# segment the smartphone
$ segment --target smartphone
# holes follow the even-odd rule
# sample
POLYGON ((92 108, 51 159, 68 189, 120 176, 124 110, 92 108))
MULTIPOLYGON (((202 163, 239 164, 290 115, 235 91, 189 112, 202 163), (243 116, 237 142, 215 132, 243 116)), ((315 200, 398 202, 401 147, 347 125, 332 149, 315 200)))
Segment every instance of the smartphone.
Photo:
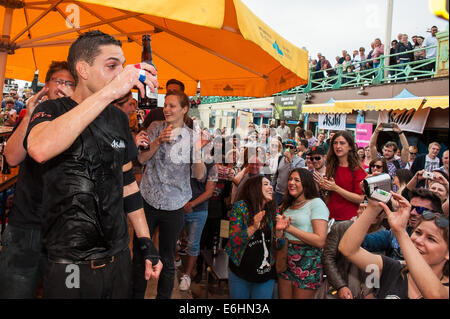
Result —
POLYGON ((422 175, 423 177, 428 179, 432 179, 434 178, 434 174, 430 172, 426 171, 424 171, 422 175))
POLYGON ((383 126, 385 128, 393 128, 394 127, 394 123, 383 123, 382 127, 383 126))

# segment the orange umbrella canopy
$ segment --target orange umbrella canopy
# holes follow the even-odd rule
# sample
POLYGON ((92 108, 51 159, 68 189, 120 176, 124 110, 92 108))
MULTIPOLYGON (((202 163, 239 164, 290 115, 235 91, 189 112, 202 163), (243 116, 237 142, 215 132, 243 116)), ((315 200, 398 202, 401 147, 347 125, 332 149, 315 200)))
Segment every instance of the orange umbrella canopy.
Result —
POLYGON ((143 34, 151 34, 154 63, 158 69, 159 93, 165 93, 163 86, 168 79, 175 78, 185 83, 187 94, 194 95, 200 80, 202 95, 233 96, 267 96, 306 83, 308 79, 308 53, 285 40, 259 19, 239 0, 88 0, 84 1, 52 0, 0 0, 0 16, 4 17, 3 33, 5 38, 6 25, 10 19, 9 43, 3 41, 3 47, 8 47, 10 53, 7 58, 5 77, 31 81, 37 68, 39 72, 39 78, 42 83, 49 64, 54 60, 66 60, 69 46, 81 33, 96 29, 112 35, 121 40, 127 64, 139 62, 141 58, 141 39, 143 34))

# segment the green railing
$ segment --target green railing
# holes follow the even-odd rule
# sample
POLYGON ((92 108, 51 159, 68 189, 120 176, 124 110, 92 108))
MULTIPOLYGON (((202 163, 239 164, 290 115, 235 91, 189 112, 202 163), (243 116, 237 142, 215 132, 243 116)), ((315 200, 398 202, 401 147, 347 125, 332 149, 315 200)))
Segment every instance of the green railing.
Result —
MULTIPOLYGON (((342 64, 337 69, 333 68, 317 71, 310 71, 308 84, 283 91, 274 95, 282 95, 332 90, 349 87, 357 87, 387 83, 416 81, 421 79, 434 77, 436 73, 436 58, 425 59, 413 61, 406 63, 391 65, 385 67, 384 60, 406 54, 414 54, 414 52, 426 50, 425 48, 418 49, 390 55, 382 56, 372 59, 350 64, 355 67, 360 66, 360 71, 344 72, 342 64), (375 68, 361 69, 361 65, 379 60, 379 65, 375 68), (334 71, 336 75, 326 76, 330 71, 334 71), (323 77, 319 76, 323 73, 323 77)), ((206 96, 201 98, 201 104, 215 103, 251 99, 251 97, 213 96, 206 96)), ((426 49, 435 48, 438 46, 431 46, 426 49)))

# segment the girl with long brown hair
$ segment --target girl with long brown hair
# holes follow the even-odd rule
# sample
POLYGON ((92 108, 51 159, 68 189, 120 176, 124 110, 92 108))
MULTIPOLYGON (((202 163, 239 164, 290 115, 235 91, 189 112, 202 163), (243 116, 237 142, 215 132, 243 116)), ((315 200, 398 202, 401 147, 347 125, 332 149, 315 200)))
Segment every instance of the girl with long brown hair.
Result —
POLYGON ((249 178, 244 184, 230 215, 229 239, 226 247, 226 251, 229 257, 229 282, 230 298, 235 299, 246 299, 250 298, 263 299, 271 299, 276 275, 274 253, 276 230, 281 231, 280 224, 276 226, 276 203, 273 197, 273 189, 269 180, 260 174, 249 178))
POLYGON ((288 186, 282 203, 279 209, 281 216, 277 217, 278 221, 290 220, 285 230, 285 237, 288 241, 287 254, 287 269, 279 274, 278 286, 279 290, 279 297, 282 299, 311 299, 322 282, 322 248, 324 247, 327 235, 327 228, 329 211, 325 204, 320 198, 311 172, 304 168, 296 168, 290 172, 288 179, 288 186))
POLYGON ((320 181, 319 185, 323 190, 327 191, 327 205, 330 211, 330 217, 338 221, 348 220, 357 215, 358 206, 363 200, 364 196, 359 183, 365 178, 367 174, 363 168, 359 157, 357 153, 355 143, 352 135, 346 131, 338 131, 333 137, 330 142, 331 146, 327 155, 327 165, 326 176, 320 181))

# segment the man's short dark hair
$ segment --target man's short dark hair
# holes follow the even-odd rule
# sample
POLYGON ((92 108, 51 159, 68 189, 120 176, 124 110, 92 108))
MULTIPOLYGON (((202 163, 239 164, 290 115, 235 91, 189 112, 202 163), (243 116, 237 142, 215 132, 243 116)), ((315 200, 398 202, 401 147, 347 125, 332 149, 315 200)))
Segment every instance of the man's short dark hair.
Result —
POLYGON ((396 142, 390 141, 389 141, 385 143, 382 148, 387 147, 387 148, 391 148, 392 147, 394 152, 396 152, 398 150, 398 146, 396 142))
POLYGON ((55 73, 62 70, 68 70, 66 71, 70 72, 69 66, 67 62, 65 61, 52 61, 52 62, 50 65, 45 78, 45 83, 48 83, 51 79, 54 73, 55 73))
POLYGON ((306 148, 308 148, 308 144, 309 146, 308 141, 307 139, 300 139, 300 144, 301 144, 306 148))
POLYGON ((78 78, 76 70, 76 63, 81 60, 85 61, 91 66, 94 60, 100 52, 100 47, 106 45, 116 45, 121 47, 121 42, 113 37, 109 35, 98 30, 92 30, 94 31, 89 31, 80 35, 76 41, 72 43, 70 47, 67 61, 69 66, 69 69, 76 82, 78 82, 78 78))
POLYGON ((171 79, 166 82, 166 90, 167 88, 170 84, 174 84, 180 86, 182 92, 186 91, 185 90, 185 86, 184 83, 178 80, 174 79, 171 79))
POLYGON ((438 212, 442 212, 442 203, 440 199, 436 194, 429 190, 422 187, 414 189, 413 189, 410 196, 411 200, 414 198, 420 198, 425 200, 429 200, 431 202, 431 206, 432 210, 438 212))

